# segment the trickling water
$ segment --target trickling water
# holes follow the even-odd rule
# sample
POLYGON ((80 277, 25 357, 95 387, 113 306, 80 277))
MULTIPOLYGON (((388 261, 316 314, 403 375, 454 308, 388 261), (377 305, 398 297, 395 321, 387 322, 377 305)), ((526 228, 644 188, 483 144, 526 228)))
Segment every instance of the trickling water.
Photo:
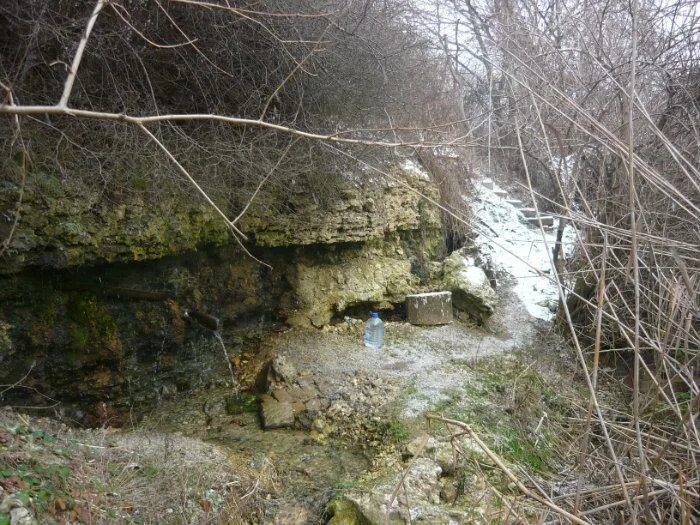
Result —
POLYGON ((214 331, 214 334, 221 346, 224 354, 227 365, 228 365, 232 381, 232 385, 235 392, 238 393, 240 389, 239 384, 234 371, 233 366, 229 357, 228 352, 222 337, 219 331, 214 331))

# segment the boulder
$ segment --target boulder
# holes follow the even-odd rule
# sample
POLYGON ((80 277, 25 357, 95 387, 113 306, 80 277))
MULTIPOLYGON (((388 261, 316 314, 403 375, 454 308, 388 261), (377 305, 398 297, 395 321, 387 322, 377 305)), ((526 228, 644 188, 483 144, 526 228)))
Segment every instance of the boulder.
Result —
POLYGON ((416 325, 425 325, 423 326, 449 324, 452 320, 452 294, 448 291, 434 292, 409 295, 406 298, 406 303, 407 319, 409 323, 416 325))
POLYGON ((480 323, 493 313, 497 300, 496 294, 483 270, 474 265, 474 259, 466 256, 460 251, 455 251, 443 261, 443 282, 452 292, 452 302, 455 307, 464 312, 480 323))

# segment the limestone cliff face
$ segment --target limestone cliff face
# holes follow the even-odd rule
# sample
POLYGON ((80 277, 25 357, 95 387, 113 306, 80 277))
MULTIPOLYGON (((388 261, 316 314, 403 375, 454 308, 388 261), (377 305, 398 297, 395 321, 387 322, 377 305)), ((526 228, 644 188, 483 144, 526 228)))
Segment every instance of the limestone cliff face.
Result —
MULTIPOLYGON (((223 323, 223 334, 233 356, 251 342, 250 328, 275 322, 320 327, 354 308, 362 316, 370 308, 386 308, 403 301, 406 294, 426 288, 442 249, 441 225, 437 211, 416 194, 398 184, 349 185, 338 192, 327 206, 318 206, 311 195, 297 194, 283 198, 284 212, 272 212, 268 197, 256 202, 242 226, 251 239, 249 249, 274 269, 259 265, 239 250, 214 212, 189 194, 172 193, 154 201, 133 197, 107 197, 78 183, 66 183, 34 174, 28 177, 20 222, 7 255, 0 260, 0 384, 11 384, 32 369, 24 385, 51 397, 83 405, 105 401, 124 410, 131 404, 151 401, 202 383, 223 363, 220 348, 209 330, 183 318, 184 309, 194 309, 217 316, 223 323)), ((0 202, 4 209, 12 209, 17 197, 11 180, 0 181, 0 202)), ((435 198, 438 192, 425 178, 403 172, 408 184, 435 198)), ((10 222, 2 222, 1 235, 6 235, 10 222)))
MULTIPOLYGON (((27 177, 20 213, 21 218, 5 256, 0 259, 0 274, 14 273, 26 267, 65 268, 104 263, 152 260, 193 250, 202 245, 222 245, 232 241, 226 227, 214 210, 191 190, 176 190, 148 199, 135 194, 124 197, 103 194, 100 189, 77 180, 61 181, 48 174, 30 172, 27 177)), ((376 181, 365 186, 351 185, 341 189, 328 205, 321 207, 305 192, 273 198, 261 194, 244 218, 242 228, 253 240, 253 246, 280 247, 359 242, 380 238, 389 233, 441 227, 438 214, 429 210, 418 195, 395 182, 376 181)), ((0 238, 5 238, 10 231, 18 190, 13 177, 6 177, 0 184, 0 210, 6 210, 0 219, 0 238)), ((430 183, 409 170, 397 169, 395 173, 420 191, 435 198, 436 190, 430 183)))
MULTIPOLYGON (((436 228, 441 228, 438 214, 423 202, 419 195, 396 182, 376 181, 363 187, 358 186, 345 188, 339 191, 336 199, 325 209, 321 208, 306 194, 293 194, 286 199, 286 206, 280 211, 270 215, 270 208, 274 209, 274 204, 264 199, 249 211, 242 224, 243 230, 254 237, 257 245, 272 247, 295 245, 332 244, 351 242, 361 242, 382 237, 392 232, 436 228)), ((403 170, 398 173, 416 190, 433 198, 437 197, 436 189, 430 182, 416 176, 411 171, 403 170)))
MULTIPOLYGON (((0 259, 0 274, 14 273, 26 267, 65 268, 102 263, 139 261, 156 259, 185 252, 206 244, 223 244, 229 241, 226 227, 212 209, 205 204, 184 194, 172 193, 161 198, 148 200, 136 194, 131 194, 126 201, 117 195, 105 195, 97 188, 76 180, 61 181, 46 174, 30 172, 27 177, 20 213, 20 221, 5 256, 0 259)), ((17 188, 8 180, 0 181, 0 209, 13 210, 17 199, 17 188)), ((13 217, 7 210, 0 222, 0 236, 4 239, 9 232, 13 217)))

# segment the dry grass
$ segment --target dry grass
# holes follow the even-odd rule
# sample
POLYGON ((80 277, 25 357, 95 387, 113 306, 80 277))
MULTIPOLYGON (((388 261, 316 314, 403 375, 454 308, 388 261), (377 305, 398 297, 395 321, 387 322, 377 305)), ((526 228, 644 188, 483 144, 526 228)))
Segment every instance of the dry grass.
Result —
POLYGON ((263 501, 261 495, 274 490, 274 470, 270 464, 255 468, 242 458, 231 456, 218 447, 198 440, 176 435, 137 431, 119 431, 110 429, 76 430, 49 420, 34 419, 5 410, 0 413, 0 462, 2 470, 0 481, 10 495, 21 496, 40 522, 45 523, 67 519, 84 523, 192 523, 203 524, 226 523, 247 523, 257 514, 263 501))

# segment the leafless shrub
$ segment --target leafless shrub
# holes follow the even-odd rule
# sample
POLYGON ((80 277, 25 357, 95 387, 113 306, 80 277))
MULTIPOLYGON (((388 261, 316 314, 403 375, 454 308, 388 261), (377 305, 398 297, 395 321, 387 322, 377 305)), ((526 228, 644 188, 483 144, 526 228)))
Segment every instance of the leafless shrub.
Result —
POLYGON ((578 467, 609 489, 595 490, 595 502, 580 494, 567 509, 586 519, 604 523, 621 515, 624 522, 688 523, 697 504, 698 402, 698 282, 700 201, 697 27, 697 6, 682 0, 668 4, 653 1, 592 3, 560 2, 501 2, 463 0, 440 3, 422 12, 428 29, 439 35, 460 76, 467 117, 476 124, 474 145, 488 171, 518 173, 522 190, 539 210, 549 210, 576 227, 579 235, 576 261, 557 275, 562 297, 560 319, 574 346, 592 401, 577 424, 582 436, 578 467), (630 410, 611 414, 600 405, 598 379, 603 356, 607 366, 618 365, 617 377, 628 386, 630 410), (593 435, 601 437, 603 446, 592 446, 593 435))

